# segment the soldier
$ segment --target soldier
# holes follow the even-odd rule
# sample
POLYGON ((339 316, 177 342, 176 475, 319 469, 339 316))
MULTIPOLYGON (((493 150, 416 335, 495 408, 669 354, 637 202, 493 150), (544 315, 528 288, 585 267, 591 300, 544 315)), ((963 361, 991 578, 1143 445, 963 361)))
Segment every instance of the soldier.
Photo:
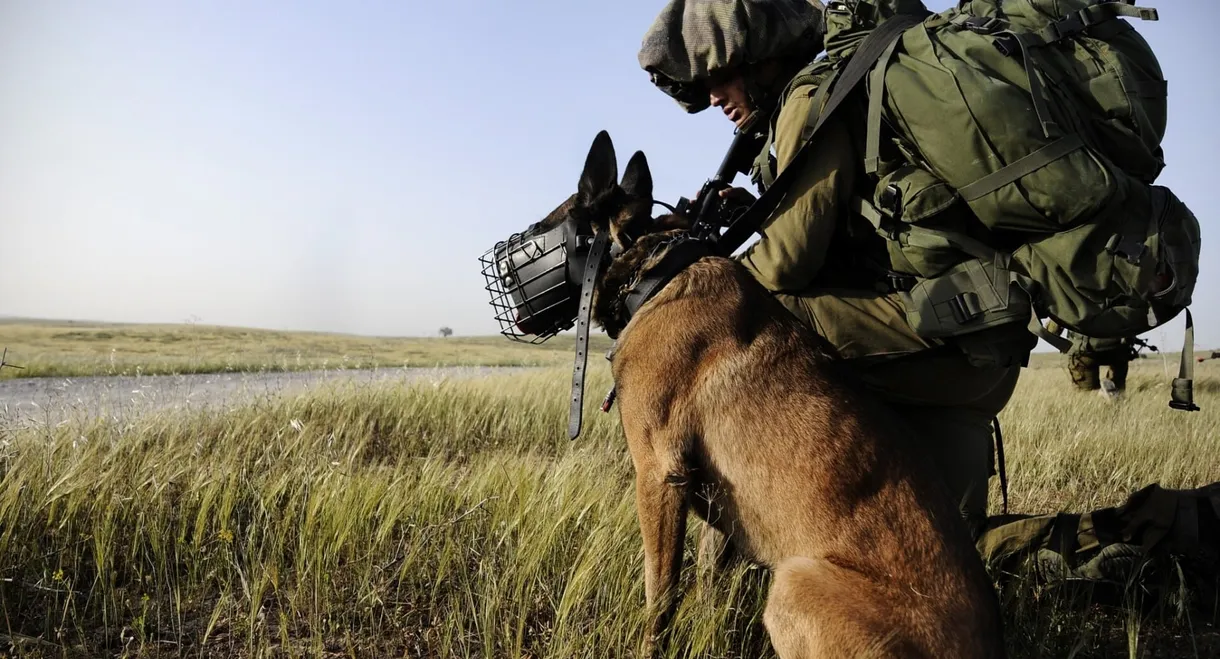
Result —
MULTIPOLYGON (((1068 354, 1068 368, 1073 384, 1079 389, 1086 391, 1104 390, 1107 395, 1125 391, 1130 362, 1137 357, 1137 349, 1132 339, 1124 338, 1099 338, 1089 337, 1067 330, 1067 337, 1074 343, 1068 354), (1108 369, 1103 380, 1101 369, 1104 365, 1108 369), (1112 387, 1103 383, 1107 380, 1112 383, 1112 387)), ((1061 333, 1062 328, 1052 321, 1048 325, 1048 330, 1057 335, 1061 333)))
MULTIPOLYGON (((979 550, 988 562, 1030 556, 1060 572, 1086 578, 1106 578, 1132 564, 1130 558, 1157 545, 1204 558, 1203 564, 1214 565, 1220 538, 1177 533, 1178 519, 1188 528, 1216 529, 1214 510, 1220 514, 1220 484, 1188 491, 1168 490, 1152 485, 1132 495, 1123 506, 1081 514, 1005 515, 987 519, 987 482, 994 472, 992 420, 1006 405, 1037 338, 1016 323, 950 339, 925 339, 912 330, 901 302, 902 278, 892 271, 886 245, 866 219, 853 212, 850 200, 868 185, 862 155, 866 138, 864 93, 859 88, 818 133, 819 140, 780 206, 763 224, 761 239, 738 255, 739 262, 798 318, 826 339, 845 363, 904 420, 935 462, 976 535, 979 550)), ((818 93, 825 75, 805 67, 824 46, 829 53, 859 44, 859 39, 823 44, 821 8, 805 0, 670 0, 646 34, 637 59, 655 84, 691 114, 716 106, 739 128, 759 119, 769 121, 770 142, 756 160, 751 178, 763 191, 794 159, 815 106, 827 99, 818 93)), ((918 0, 876 0, 874 16, 924 8, 918 0)), ((742 204, 754 199, 750 192, 734 187, 720 194, 742 204)), ((969 209, 953 205, 942 212, 948 222, 969 209)), ((894 158, 891 141, 882 138, 881 158, 894 158)))
MULTIPOLYGON (((911 427, 937 465, 973 529, 985 522, 989 479, 993 472, 993 420, 1006 404, 1036 339, 1022 325, 981 333, 974 342, 924 339, 912 330, 889 268, 886 246, 865 219, 849 210, 849 199, 858 186, 866 185, 862 159, 865 114, 858 98, 831 117, 811 158, 805 162, 786 200, 763 226, 763 237, 737 257, 740 263, 800 320, 826 338, 841 359, 911 427)), ((639 61, 655 83, 691 114, 715 106, 736 126, 769 117, 775 156, 765 150, 757 159, 753 179, 764 188, 789 165, 800 146, 821 79, 816 76, 795 76, 823 49, 820 12, 806 0, 770 1, 722 0, 694 3, 673 0, 665 7, 643 40, 639 61)), ((752 199, 747 190, 731 189, 720 193, 730 199, 752 199)))

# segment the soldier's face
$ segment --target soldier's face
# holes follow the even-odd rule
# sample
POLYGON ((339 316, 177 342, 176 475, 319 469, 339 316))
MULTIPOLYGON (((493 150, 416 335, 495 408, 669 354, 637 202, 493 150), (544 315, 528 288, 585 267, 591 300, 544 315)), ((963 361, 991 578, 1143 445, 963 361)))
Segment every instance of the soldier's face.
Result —
POLYGON ((739 127, 743 125, 753 111, 746 89, 743 76, 737 71, 716 74, 708 81, 710 104, 714 107, 719 107, 729 120, 739 127))

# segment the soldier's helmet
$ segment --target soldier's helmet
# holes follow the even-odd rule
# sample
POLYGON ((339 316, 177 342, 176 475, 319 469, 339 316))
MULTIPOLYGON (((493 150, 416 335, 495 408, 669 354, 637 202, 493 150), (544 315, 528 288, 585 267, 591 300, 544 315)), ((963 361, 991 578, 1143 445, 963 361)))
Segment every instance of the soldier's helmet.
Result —
POLYGON ((709 90, 706 82, 710 75, 727 68, 752 64, 775 58, 798 58, 810 62, 823 48, 823 23, 820 10, 808 0, 670 0, 647 31, 638 55, 639 63, 657 87, 673 98, 689 113, 697 113, 709 107, 709 90))

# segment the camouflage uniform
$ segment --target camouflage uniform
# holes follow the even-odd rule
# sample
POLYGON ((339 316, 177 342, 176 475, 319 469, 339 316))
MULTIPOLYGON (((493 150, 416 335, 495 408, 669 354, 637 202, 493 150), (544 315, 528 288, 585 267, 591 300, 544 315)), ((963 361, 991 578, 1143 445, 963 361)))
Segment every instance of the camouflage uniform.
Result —
MULTIPOLYGON (((862 165, 864 107, 859 98, 844 104, 822 129, 817 150, 810 155, 781 205, 762 228, 763 237, 739 256, 739 261, 794 314, 826 339, 848 365, 907 422, 936 464, 978 535, 977 546, 986 561, 1000 563, 1031 556, 1067 575, 1090 579, 1107 578, 1132 565, 1131 556, 1158 546, 1197 559, 1197 564, 1214 572, 1220 545, 1220 484, 1191 491, 1166 490, 1154 485, 1132 495, 1125 505, 1081 514, 1008 515, 986 518, 987 482, 994 472, 992 420, 1008 402, 1035 340, 1023 327, 975 336, 974 344, 923 339, 910 328, 901 299, 878 278, 878 264, 887 265, 887 250, 868 222, 848 211, 850 198, 868 184, 862 165)), ((645 37, 638 59, 655 83, 691 114, 710 105, 704 79, 718 69, 774 58, 813 58, 810 43, 822 41, 820 16, 806 0, 671 0, 645 37)), ((786 88, 773 121, 775 174, 793 161, 814 101, 817 79, 786 88)), ((873 4, 883 16, 919 3, 912 0, 879 0, 873 4)), ((844 44, 826 44, 833 53, 844 44)), ((756 162, 769 162, 765 153, 756 162)))
MULTIPOLYGON (((954 344, 922 338, 911 329, 898 294, 882 285, 888 259, 885 245, 866 220, 848 211, 849 200, 866 181, 863 170, 863 112, 849 102, 824 126, 819 148, 805 162, 783 203, 762 227, 763 236, 737 258, 790 311, 827 340, 842 359, 910 425, 936 463, 967 518, 979 526, 985 521, 988 479, 994 471, 992 421, 1012 395, 1025 354, 1005 366, 978 367, 954 344)), ((697 3, 672 0, 644 39, 639 62, 689 113, 707 108, 707 94, 698 80, 717 69, 785 55, 784 42, 805 43, 821 36, 818 14, 807 1, 773 2, 730 0, 697 3), (750 47, 767 44, 764 53, 751 52, 750 47)), ((776 173, 784 170, 798 151, 817 87, 813 80, 787 90, 773 124, 776 173)), ((807 50, 801 67, 813 57, 807 50)))
MULTIPOLYGON (((1086 336, 1067 330, 1067 338, 1072 341, 1072 347, 1067 354, 1068 370, 1074 385, 1081 390, 1094 391, 1101 388, 1101 366, 1107 366, 1106 378, 1113 382, 1117 391, 1125 390, 1129 367, 1129 363, 1136 355, 1132 342, 1127 339, 1101 339, 1086 336)), ((1047 325, 1047 329, 1054 334, 1060 334, 1062 329, 1052 320, 1047 325)))
POLYGON ((1068 367, 1073 383, 1077 388, 1089 391, 1101 389, 1101 366, 1107 366, 1106 378, 1114 383, 1116 390, 1121 391, 1125 389, 1130 360, 1133 354, 1131 345, 1126 339, 1097 339, 1069 332, 1068 337, 1073 340, 1073 347, 1068 354, 1068 367))

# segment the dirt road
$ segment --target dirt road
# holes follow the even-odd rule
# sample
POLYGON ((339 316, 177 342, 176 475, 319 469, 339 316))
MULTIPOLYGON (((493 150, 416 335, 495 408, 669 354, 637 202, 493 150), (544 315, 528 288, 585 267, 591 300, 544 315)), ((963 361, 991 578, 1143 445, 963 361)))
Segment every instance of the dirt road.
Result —
POLYGON ((101 416, 123 417, 159 409, 195 409, 205 406, 233 406, 257 398, 303 392, 322 383, 345 382, 361 383, 417 381, 475 377, 526 369, 498 367, 453 367, 449 368, 414 368, 256 373, 137 376, 110 376, 35 378, 20 378, 0 381, 0 425, 55 424, 69 418, 101 416))

